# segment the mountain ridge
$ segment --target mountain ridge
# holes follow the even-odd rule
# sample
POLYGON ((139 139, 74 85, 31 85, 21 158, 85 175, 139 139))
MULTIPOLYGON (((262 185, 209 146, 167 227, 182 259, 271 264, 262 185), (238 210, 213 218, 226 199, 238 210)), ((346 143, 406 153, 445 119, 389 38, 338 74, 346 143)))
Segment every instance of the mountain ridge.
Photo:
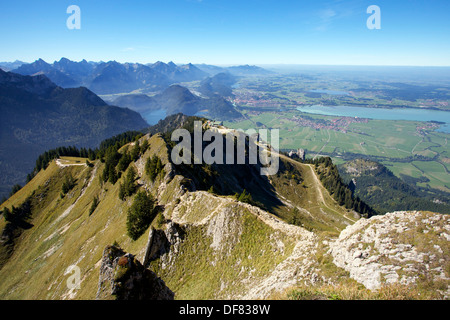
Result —
POLYGON ((174 83, 178 82, 200 80, 208 75, 191 64, 178 66, 172 63, 168 64, 159 61, 154 64, 147 65, 136 63, 121 63, 114 61, 91 63, 84 60, 79 62, 75 62, 63 57, 63 58, 50 64, 41 59, 39 59, 32 63, 25 63, 12 71, 26 76, 27 75, 44 74, 61 87, 70 87, 85 86, 98 94, 109 94, 129 92, 139 89, 151 91, 160 90, 174 83))
POLYGON ((126 107, 139 112, 144 115, 155 110, 164 110, 167 116, 174 114, 181 113, 191 116, 201 114, 212 119, 230 120, 242 117, 242 115, 234 108, 233 104, 219 94, 213 94, 206 98, 195 95, 187 88, 178 84, 173 84, 158 94, 151 96, 143 94, 134 94, 122 95, 113 100, 112 103, 122 107, 126 107))
MULTIPOLYGON (((87 164, 83 158, 66 158, 54 160, 25 186, 0 207, 5 217, 5 208, 20 207, 28 201, 29 214, 21 219, 30 226, 11 239, 14 243, 11 253, 4 252, 8 234, 3 233, 0 249, 1 269, 0 297, 11 299, 119 299, 142 294, 139 278, 159 278, 166 291, 176 299, 269 299, 275 297, 313 297, 311 290, 321 297, 379 297, 367 278, 374 279, 389 293, 389 298, 406 297, 410 299, 448 297, 449 277, 445 272, 448 261, 442 265, 439 261, 448 250, 448 217, 431 213, 416 214, 398 213, 368 219, 356 217, 353 212, 338 205, 321 183, 313 166, 282 156, 280 173, 267 179, 257 175, 251 177, 257 181, 249 184, 251 167, 248 163, 234 170, 225 166, 176 166, 170 160, 171 148, 165 137, 175 128, 191 128, 195 119, 181 115, 173 115, 158 127, 170 129, 164 135, 157 131, 120 146, 110 144, 111 150, 87 164), (396 240, 397 250, 391 259, 413 254, 418 262, 425 251, 429 260, 425 262, 433 271, 433 278, 407 277, 408 283, 402 284, 402 276, 395 277, 393 273, 409 266, 402 260, 382 260, 376 250, 372 253, 370 245, 387 236, 396 240), (155 202, 155 214, 141 235, 133 241, 127 234, 127 220, 141 192, 151 195, 155 202), (118 150, 121 158, 131 153, 138 154, 123 170, 117 181, 104 180, 103 174, 114 155, 113 150, 118 150), (233 189, 238 191, 246 187, 257 201, 271 194, 280 201, 276 206, 246 202, 245 197, 232 196, 233 189), (79 290, 65 286, 70 266, 78 266, 81 280, 79 290), (136 193, 121 199, 120 193, 128 178, 130 170, 135 172, 136 193), (437 231, 422 235, 418 255, 411 251, 411 236, 425 228, 437 231), (121 252, 112 265, 105 259, 104 251, 114 247, 121 252), (155 175, 149 175, 149 164, 157 157, 162 165, 155 175), (429 237, 440 237, 439 249, 427 245, 429 237), (68 176, 74 181, 68 192, 60 196, 68 176), (346 244, 361 236, 367 247, 346 244), (127 291, 117 293, 122 281, 129 283, 127 291), (233 188, 225 193, 214 181, 233 188), (407 234, 403 228, 412 223, 418 224, 407 234), (334 293, 322 293, 326 286, 334 286, 334 293), (388 278, 376 277, 382 270, 388 270, 388 278), (371 232, 368 227, 375 225, 380 234, 371 232), (147 267, 153 273, 147 275, 140 265, 147 267), (366 270, 357 267, 365 264, 370 265, 366 270), (103 286, 111 280, 111 286, 103 286), (292 214, 298 219, 289 219, 292 214), (436 270, 436 264, 443 266, 436 270)), ((4 230, 8 224, 5 218, 0 220, 0 229, 4 230)), ((413 266, 419 269, 423 262, 413 266)))
POLYGON ((270 74, 271 72, 262 68, 254 66, 235 66, 226 68, 188 63, 181 65, 177 65, 172 62, 166 63, 159 61, 147 64, 133 63, 120 63, 116 61, 100 62, 88 62, 84 59, 78 62, 62 57, 59 61, 55 61, 51 64, 46 62, 41 58, 31 63, 2 63, 7 68, 15 68, 11 71, 24 75, 31 75, 44 74, 59 86, 66 88, 84 86, 99 94, 109 94, 128 93, 138 90, 146 92, 154 92, 162 90, 172 84, 203 80, 209 76, 214 76, 215 72, 211 73, 212 69, 240 76, 249 75, 259 75, 270 74))
MULTIPOLYGON (((104 283, 101 268, 104 262, 104 249, 115 243, 125 252, 131 253, 125 261, 135 258, 143 264, 147 262, 149 269, 161 279, 176 299, 266 299, 282 295, 301 296, 304 284, 321 295, 323 285, 335 285, 343 290, 332 293, 337 297, 368 295, 376 298, 376 293, 355 284, 360 277, 346 271, 346 264, 358 259, 372 260, 370 251, 358 258, 353 258, 353 253, 341 256, 335 254, 343 250, 354 250, 346 245, 343 230, 357 238, 356 230, 375 221, 384 222, 384 217, 356 220, 351 213, 338 206, 320 183, 313 166, 282 158, 294 167, 271 178, 285 210, 306 210, 313 221, 311 230, 286 222, 276 211, 270 212, 230 196, 216 194, 193 182, 170 162, 170 150, 160 134, 145 135, 120 149, 123 155, 137 145, 148 145, 129 166, 137 172, 136 182, 140 190, 145 190, 153 196, 160 211, 144 233, 136 240, 131 240, 126 234, 127 213, 133 202, 134 195, 121 201, 117 195, 126 178, 126 173, 114 184, 109 181, 102 183, 99 177, 106 164, 98 159, 89 166, 80 161, 81 165, 70 159, 64 161, 70 163, 63 166, 54 161, 0 208, 18 205, 31 196, 31 217, 27 221, 33 225, 17 238, 13 253, 0 270, 3 281, 0 285, 0 298, 53 299, 95 299, 102 289, 102 299, 114 299, 127 296, 126 292, 120 295, 98 284, 104 283), (71 265, 79 266, 81 274, 80 290, 66 287, 67 270, 71 265), (161 160, 164 170, 152 180, 147 174, 146 161, 156 156, 161 160), (64 177, 69 175, 76 180, 74 187, 61 199, 60 192, 64 177), (353 219, 341 225, 336 224, 334 209, 353 219), (330 228, 323 229, 317 222, 326 218, 330 228), (98 199, 98 205, 91 211, 93 199, 98 199), (287 187, 297 190, 300 194, 291 193, 287 187), (291 178, 295 174, 302 178, 291 178)), ((414 291, 409 287, 408 298, 444 297, 441 280, 437 280, 430 291, 414 291)), ((444 216, 428 213, 420 216, 425 226, 433 226, 432 221, 439 221, 440 234, 450 232, 442 229, 444 216)), ((111 266, 116 275, 112 280, 114 289, 130 273, 120 267, 124 261, 111 266)), ((398 254, 408 251, 407 238, 400 239, 398 254)), ((192 119, 180 117, 173 127, 189 125, 192 119)), ((402 213, 389 216, 394 218, 415 221, 415 215, 407 216, 402 213)), ((382 270, 386 262, 379 260, 372 270, 382 270)), ((394 277, 388 277, 385 286, 395 285, 394 277)), ((363 241, 372 242, 367 231, 363 241)), ((5 228, 5 220, 0 219, 0 228, 5 228)), ((439 242, 443 251, 448 249, 443 242, 439 242)), ((400 260, 393 267, 403 266, 400 260)), ((435 261, 432 257, 429 264, 434 266, 435 261)))
POLYGON ((131 110, 107 105, 104 101, 88 89, 83 87, 62 89, 52 82, 44 75, 32 76, 26 76, 0 71, 0 83, 1 141, 2 149, 0 154, 2 195, 6 195, 13 184, 23 184, 27 175, 34 165, 34 159, 41 153, 56 146, 70 145, 90 147, 96 145, 107 138, 124 131, 142 129, 148 126, 139 114, 131 110))

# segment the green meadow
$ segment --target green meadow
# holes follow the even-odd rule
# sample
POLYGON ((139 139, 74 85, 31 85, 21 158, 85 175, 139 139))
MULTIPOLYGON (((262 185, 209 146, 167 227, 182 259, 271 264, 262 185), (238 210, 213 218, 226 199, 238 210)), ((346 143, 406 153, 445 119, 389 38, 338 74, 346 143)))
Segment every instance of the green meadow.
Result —
POLYGON ((330 156, 335 163, 339 164, 345 161, 360 157, 368 157, 385 165, 398 177, 407 176, 417 179, 417 186, 428 187, 450 192, 450 175, 448 171, 450 167, 450 158, 448 142, 449 134, 438 132, 431 128, 419 130, 417 128, 425 123, 412 121, 369 120, 365 122, 349 121, 348 126, 337 128, 329 128, 324 125, 340 117, 306 114, 296 110, 292 110, 281 112, 258 112, 243 110, 246 120, 235 122, 225 122, 224 125, 233 128, 246 130, 251 128, 256 129, 260 128, 279 129, 280 141, 279 149, 295 149, 302 148, 307 150, 307 158, 313 158, 319 156, 330 156), (309 117, 310 122, 298 121, 304 116, 309 117), (310 123, 316 124, 314 128, 310 123))

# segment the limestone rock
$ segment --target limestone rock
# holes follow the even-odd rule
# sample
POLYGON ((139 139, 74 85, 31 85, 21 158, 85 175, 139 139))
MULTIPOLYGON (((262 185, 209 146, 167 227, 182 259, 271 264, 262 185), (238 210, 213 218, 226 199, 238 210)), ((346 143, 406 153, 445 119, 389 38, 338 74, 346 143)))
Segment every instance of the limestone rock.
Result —
POLYGON ((440 281, 446 283, 447 291, 446 296, 449 292, 450 277, 443 270, 448 270, 450 263, 448 256, 450 248, 447 238, 449 233, 450 217, 446 215, 414 211, 412 212, 401 211, 387 214, 383 216, 375 216, 369 219, 362 219, 342 231, 338 239, 330 244, 330 251, 337 266, 346 270, 350 273, 350 277, 363 284, 369 289, 378 289, 385 283, 390 284, 398 282, 405 285, 417 283, 420 278, 430 281, 440 281))
POLYGON ((102 300, 106 299, 129 300, 173 300, 174 294, 156 274, 142 266, 142 264, 131 254, 125 252, 120 248, 116 246, 109 246, 104 249, 100 272, 97 295, 96 298, 102 300))

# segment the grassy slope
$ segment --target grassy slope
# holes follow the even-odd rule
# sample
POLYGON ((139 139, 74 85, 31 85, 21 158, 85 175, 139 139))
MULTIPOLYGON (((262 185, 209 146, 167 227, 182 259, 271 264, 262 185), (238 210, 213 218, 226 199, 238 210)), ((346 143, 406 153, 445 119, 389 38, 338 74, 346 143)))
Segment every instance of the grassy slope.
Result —
MULTIPOLYGON (((136 255, 142 260, 147 239, 147 233, 134 242, 126 234, 126 213, 133 200, 120 201, 118 195, 120 179, 115 185, 107 183, 102 186, 98 177, 105 165, 97 161, 94 168, 83 166, 69 166, 61 169, 53 161, 45 171, 41 171, 33 180, 1 206, 19 206, 34 190, 45 191, 45 196, 34 207, 31 221, 33 228, 26 230, 16 242, 14 253, 0 272, 0 299, 94 299, 96 294, 100 262, 104 248, 117 240, 123 249, 136 255), (75 264, 81 269, 81 290, 70 292, 65 285, 69 275, 65 274, 67 267, 75 264), (77 180, 77 185, 63 198, 59 197, 63 178, 69 171, 77 180), (89 217, 89 209, 95 195, 101 201, 93 214, 89 217)), ((245 274, 255 269, 255 277, 265 278, 275 266, 292 252, 295 239, 273 230, 253 214, 232 205, 227 209, 240 227, 239 240, 229 253, 222 256, 217 254, 211 255, 211 238, 205 235, 205 226, 195 224, 199 217, 215 206, 202 208, 197 205, 188 233, 173 269, 163 271, 156 261, 153 266, 173 290, 177 291, 177 298, 214 298, 217 294, 234 296, 241 293, 238 283, 245 278, 245 274), (267 248, 273 246, 273 237, 277 238, 285 249, 276 254, 267 248), (228 283, 227 289, 219 290, 228 283), (242 275, 236 270, 245 270, 242 275), (218 273, 222 280, 218 281, 218 273)), ((345 220, 352 221, 342 216, 348 213, 338 206, 318 181, 311 167, 293 161, 304 178, 307 188, 293 185, 287 188, 280 185, 278 190, 292 205, 279 208, 281 217, 288 212, 287 208, 291 206, 303 207, 310 212, 310 220, 304 222, 308 227, 337 232, 345 226, 345 220), (301 187, 302 193, 297 192, 301 187)), ((144 176, 140 180, 155 196, 159 195, 160 203, 165 206, 168 217, 177 207, 176 193, 180 191, 180 176, 176 176, 163 189, 158 191, 158 185, 149 183, 144 176)), ((167 150, 162 139, 154 135, 150 140, 150 147, 143 158, 134 164, 142 176, 144 159, 157 153, 166 164, 168 160, 167 150)), ((0 228, 4 228, 4 219, 0 219, 0 228)), ((275 186, 283 181, 274 181, 275 186)))
POLYGON ((303 179, 302 183, 298 184, 291 180, 283 176, 279 177, 276 176, 270 177, 271 182, 275 187, 278 193, 287 205, 276 212, 281 217, 288 221, 292 221, 294 216, 301 222, 298 224, 309 230, 330 232, 336 235, 349 224, 353 224, 359 218, 355 218, 352 212, 338 205, 328 192, 322 185, 312 165, 300 163, 287 157, 280 155, 281 159, 290 163, 294 168, 291 172, 297 172, 303 179))
MULTIPOLYGON (((282 232, 276 232, 247 210, 236 204, 226 204, 223 209, 229 217, 225 224, 220 227, 226 230, 217 244, 210 232, 211 224, 198 224, 198 219, 203 208, 196 206, 200 212, 185 212, 191 216, 191 223, 197 222, 189 226, 184 239, 172 264, 166 264, 160 259, 153 261, 151 267, 166 283, 176 294, 176 299, 200 299, 235 298, 248 291, 248 282, 260 280, 269 275, 272 270, 291 253, 295 243, 295 238, 286 237, 282 232), (275 238, 277 242, 279 247, 275 246, 275 238), (197 219, 192 219, 196 215, 197 219)), ((212 214, 212 219, 217 218, 220 214, 212 214)))
MULTIPOLYGON (((126 234, 126 211, 131 202, 130 198, 123 202, 118 199, 119 182, 114 185, 107 183, 102 187, 98 178, 105 165, 97 161, 94 168, 90 169, 86 166, 72 166, 60 169, 53 161, 45 171, 41 171, 32 181, 4 204, 3 206, 19 205, 34 190, 45 184, 48 179, 56 179, 57 183, 49 183, 50 188, 47 193, 44 203, 33 210, 32 228, 23 232, 15 247, 14 253, 0 273, 0 299, 52 299, 71 298, 94 299, 96 294, 100 259, 104 248, 116 241, 127 251, 140 254, 147 241, 146 234, 136 241, 131 241, 126 234), (65 274, 66 269, 75 263, 81 269, 81 288, 76 295, 70 296, 65 283, 69 276, 65 274), (70 171, 77 180, 77 185, 64 199, 60 199, 62 177, 70 171), (98 196, 100 203, 93 214, 89 217, 89 209, 94 196, 98 196), (91 183, 80 198, 81 191, 88 182, 92 178, 91 183), (74 205, 71 211, 64 217, 64 212, 70 205, 74 205)), ((158 151, 151 148, 147 151, 146 157, 158 151)), ((0 227, 4 226, 3 218, 0 227)))

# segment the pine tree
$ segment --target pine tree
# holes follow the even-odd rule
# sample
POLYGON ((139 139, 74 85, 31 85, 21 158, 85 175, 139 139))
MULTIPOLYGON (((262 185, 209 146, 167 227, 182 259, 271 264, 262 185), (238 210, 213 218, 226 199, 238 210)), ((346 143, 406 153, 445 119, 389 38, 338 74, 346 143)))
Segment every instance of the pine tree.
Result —
POLYGON ((131 152, 131 157, 132 161, 134 161, 138 160, 140 153, 140 146, 139 141, 136 141, 134 146, 131 152))
POLYGON ((149 144, 148 140, 144 140, 144 141, 141 146, 140 149, 140 153, 143 154, 145 153, 149 146, 149 144))
POLYGON ((114 184, 117 182, 118 178, 117 173, 114 166, 113 165, 109 165, 108 168, 108 181, 114 184))
POLYGON ((99 200, 97 196, 95 196, 93 200, 92 204, 89 210, 89 217, 94 212, 97 207, 99 203, 99 200))
POLYGON ((3 210, 3 216, 5 220, 5 221, 9 222, 13 221, 13 216, 11 211, 6 207, 3 210))
POLYGON ((253 202, 253 200, 251 194, 246 191, 246 189, 244 189, 242 193, 241 193, 237 199, 238 201, 250 204, 254 203, 253 202))
POLYGON ((163 172, 163 165, 161 159, 155 155, 150 158, 147 159, 146 165, 145 167, 145 171, 151 181, 153 182, 160 173, 163 172))
POLYGON ((69 174, 65 176, 65 179, 62 186, 62 194, 65 195, 75 186, 75 180, 71 174, 69 174))
POLYGON ((131 196, 136 190, 137 186, 135 182, 136 178, 136 172, 134 168, 130 167, 124 180, 123 184, 120 184, 119 193, 119 197, 122 201, 123 200, 127 197, 131 196))
POLYGON ((154 204, 154 199, 144 191, 137 192, 137 194, 132 205, 131 206, 128 211, 127 218, 127 232, 132 240, 136 240, 143 234, 150 224, 156 212, 154 204))
POLYGON ((125 152, 120 159, 117 166, 118 170, 118 171, 123 172, 127 169, 129 165, 132 161, 132 158, 130 154, 131 153, 125 152))

